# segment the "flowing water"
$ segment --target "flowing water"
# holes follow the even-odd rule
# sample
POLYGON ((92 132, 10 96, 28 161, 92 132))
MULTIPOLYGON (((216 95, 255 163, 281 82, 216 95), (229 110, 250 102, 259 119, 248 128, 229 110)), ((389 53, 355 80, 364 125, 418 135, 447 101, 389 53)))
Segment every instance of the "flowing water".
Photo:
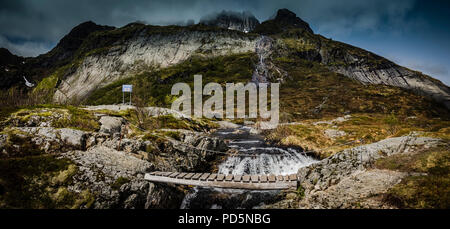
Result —
MULTIPOLYGON (((251 134, 251 128, 247 126, 239 126, 241 127, 230 129, 223 129, 216 132, 215 136, 223 139, 236 152, 233 156, 229 156, 219 167, 219 174, 248 175, 256 174, 261 175, 265 174, 284 175, 297 173, 298 169, 309 165, 316 162, 313 158, 309 157, 299 150, 289 148, 285 149, 269 145, 264 140, 262 136, 255 134, 251 134)), ((237 208, 256 208, 262 204, 276 201, 279 196, 280 191, 259 191, 205 188, 196 187, 189 193, 188 193, 183 201, 181 208, 205 209, 210 208, 239 209, 237 208)), ((273 48, 273 39, 262 35, 255 47, 255 52, 259 57, 259 61, 256 65, 252 78, 252 82, 257 83, 268 83, 270 76, 269 69, 276 70, 282 77, 286 73, 272 64, 269 59, 273 48)))
POLYGON ((268 64, 266 63, 268 58, 271 54, 271 51, 273 47, 273 39, 269 37, 265 36, 262 36, 256 44, 256 46, 255 51, 259 58, 259 62, 255 65, 255 70, 252 77, 252 82, 257 83, 266 83, 268 82, 269 74, 270 76, 269 71, 268 64))
MULTIPOLYGON (((298 169, 309 165, 316 162, 316 160, 300 151, 295 149, 290 148, 284 149, 266 144, 262 136, 249 133, 252 128, 245 126, 240 126, 239 128, 231 129, 223 129, 216 132, 215 136, 223 139, 236 153, 232 156, 228 156, 224 162, 219 165, 219 174, 237 174, 241 175, 264 174, 286 175, 296 173, 298 169)), ((276 201, 280 192, 276 190, 272 191, 259 191, 228 189, 208 188, 196 187, 189 193, 188 193, 183 201, 181 208, 203 209, 208 208, 222 208, 227 209, 250 208, 256 208, 262 204, 276 201)))
POLYGON ((286 175, 296 173, 300 167, 307 166, 315 162, 315 160, 299 151, 291 148, 284 149, 272 146, 266 144, 261 136, 250 134, 250 127, 243 126, 237 129, 219 130, 216 135, 221 135, 228 143, 229 147, 234 149, 238 152, 236 155, 230 156, 219 167, 219 174, 231 174, 235 175, 248 174, 265 174, 286 175))

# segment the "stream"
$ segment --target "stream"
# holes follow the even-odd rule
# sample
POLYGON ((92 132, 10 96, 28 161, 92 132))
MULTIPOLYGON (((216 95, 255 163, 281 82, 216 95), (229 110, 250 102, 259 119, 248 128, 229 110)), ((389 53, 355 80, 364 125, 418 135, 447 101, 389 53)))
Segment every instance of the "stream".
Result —
MULTIPOLYGON (((242 175, 265 174, 286 175, 296 173, 298 169, 313 164, 316 160, 295 149, 289 148, 285 149, 269 145, 264 140, 262 136, 250 133, 251 127, 245 126, 239 126, 238 128, 228 129, 221 129, 214 133, 214 137, 220 138, 227 142, 228 146, 236 151, 235 155, 229 156, 220 164, 218 173, 223 174, 238 174, 242 175)), ((277 190, 253 191, 249 190, 229 189, 209 188, 195 187, 185 197, 181 206, 182 209, 243 209, 257 208, 263 204, 276 201, 281 191, 277 190)))
MULTIPOLYGON (((313 164, 316 160, 295 149, 290 148, 284 149, 267 144, 262 136, 257 134, 251 134, 251 127, 243 125, 234 128, 217 130, 213 135, 224 140, 230 148, 234 149, 236 153, 228 157, 219 166, 218 174, 249 175, 285 175, 297 173, 298 169, 313 164)), ((268 203, 276 201, 281 191, 277 190, 261 191, 209 188, 195 187, 185 197, 181 205, 181 209, 242 209, 257 208, 265 203, 268 203)), ((279 73, 284 72, 269 62, 274 42, 272 38, 262 35, 256 44, 255 51, 259 58, 254 71, 251 81, 258 84, 269 82, 270 74, 268 69, 273 69, 279 73)))

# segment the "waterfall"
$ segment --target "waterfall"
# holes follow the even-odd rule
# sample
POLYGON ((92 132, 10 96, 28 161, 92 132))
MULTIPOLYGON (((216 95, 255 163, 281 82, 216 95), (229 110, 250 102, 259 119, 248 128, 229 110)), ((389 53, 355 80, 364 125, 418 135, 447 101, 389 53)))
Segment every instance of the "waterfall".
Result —
POLYGON ((252 82, 259 83, 266 83, 270 81, 268 81, 269 75, 268 68, 266 63, 266 59, 270 56, 273 45, 273 39, 269 37, 265 36, 262 36, 256 44, 256 48, 255 51, 259 58, 259 61, 256 66, 252 78, 252 82))
POLYGON ((263 148, 258 147, 254 147, 249 149, 241 149, 240 152, 254 152, 254 156, 236 156, 228 157, 226 161, 219 166, 219 174, 226 174, 241 175, 246 174, 266 174, 285 175, 297 173, 298 169, 309 165, 315 162, 315 160, 293 149, 286 150, 272 147, 263 148))
MULTIPOLYGON (((263 137, 259 135, 251 134, 251 128, 247 126, 241 126, 237 128, 227 129, 222 129, 213 134, 216 137, 221 138, 227 142, 228 146, 236 152, 219 165, 219 174, 248 175, 285 175, 297 173, 300 168, 308 166, 316 162, 316 160, 297 150, 291 148, 285 149, 266 144, 263 137)), ((280 192, 276 190, 268 191, 259 191, 207 188, 201 188, 197 187, 185 196, 181 208, 226 208, 230 209, 241 208, 256 208, 268 200, 275 198, 280 192)), ((274 41, 270 37, 262 36, 256 45, 256 52, 259 58, 252 77, 252 82, 259 83, 268 83, 270 78, 269 69, 274 70, 279 73, 281 78, 286 77, 287 73, 273 65, 269 60, 274 41)))
POLYGON ((222 174, 245 175, 259 175, 263 174, 286 175, 296 173, 298 169, 312 164, 316 162, 316 160, 295 149, 290 148, 286 149, 272 146, 266 144, 261 136, 249 134, 250 129, 244 126, 235 131, 231 129, 218 131, 216 135, 226 139, 228 139, 228 146, 238 152, 236 155, 230 156, 222 163, 219 166, 219 173, 222 174))

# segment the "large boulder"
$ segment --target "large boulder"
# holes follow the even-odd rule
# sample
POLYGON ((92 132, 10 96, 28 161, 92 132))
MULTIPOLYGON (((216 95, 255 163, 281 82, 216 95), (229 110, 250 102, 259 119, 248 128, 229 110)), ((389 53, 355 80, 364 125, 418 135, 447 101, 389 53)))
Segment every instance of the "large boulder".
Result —
POLYGON ((147 209, 178 209, 181 205, 185 194, 175 187, 163 184, 158 184, 150 183, 147 197, 145 207, 147 209))
POLYGON ((85 148, 86 138, 86 133, 82 131, 73 129, 63 128, 65 129, 60 129, 58 130, 60 137, 61 140, 67 144, 77 149, 83 149, 85 148))
POLYGON ((121 132, 121 128, 124 121, 124 119, 119 117, 104 116, 100 118, 99 122, 101 123, 101 127, 99 132, 102 133, 113 135, 116 133, 120 133, 121 132))
POLYGON ((88 133, 80 130, 68 129, 70 128, 57 129, 50 127, 21 127, 17 128, 13 128, 23 133, 30 138, 31 141, 42 150, 47 153, 50 153, 71 150, 81 150, 85 149, 86 145, 86 140, 88 137, 88 133))

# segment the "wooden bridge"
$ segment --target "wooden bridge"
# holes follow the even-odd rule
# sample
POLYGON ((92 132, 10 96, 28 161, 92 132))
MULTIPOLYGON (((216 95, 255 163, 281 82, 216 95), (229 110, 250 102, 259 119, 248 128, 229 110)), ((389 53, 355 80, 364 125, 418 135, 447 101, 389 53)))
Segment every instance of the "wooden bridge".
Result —
POLYGON ((227 175, 221 174, 199 173, 189 173, 167 172, 153 172, 145 174, 145 179, 152 182, 167 183, 195 186, 221 188, 240 189, 259 190, 279 190, 297 188, 298 178, 296 174, 281 176, 283 175, 227 175))

